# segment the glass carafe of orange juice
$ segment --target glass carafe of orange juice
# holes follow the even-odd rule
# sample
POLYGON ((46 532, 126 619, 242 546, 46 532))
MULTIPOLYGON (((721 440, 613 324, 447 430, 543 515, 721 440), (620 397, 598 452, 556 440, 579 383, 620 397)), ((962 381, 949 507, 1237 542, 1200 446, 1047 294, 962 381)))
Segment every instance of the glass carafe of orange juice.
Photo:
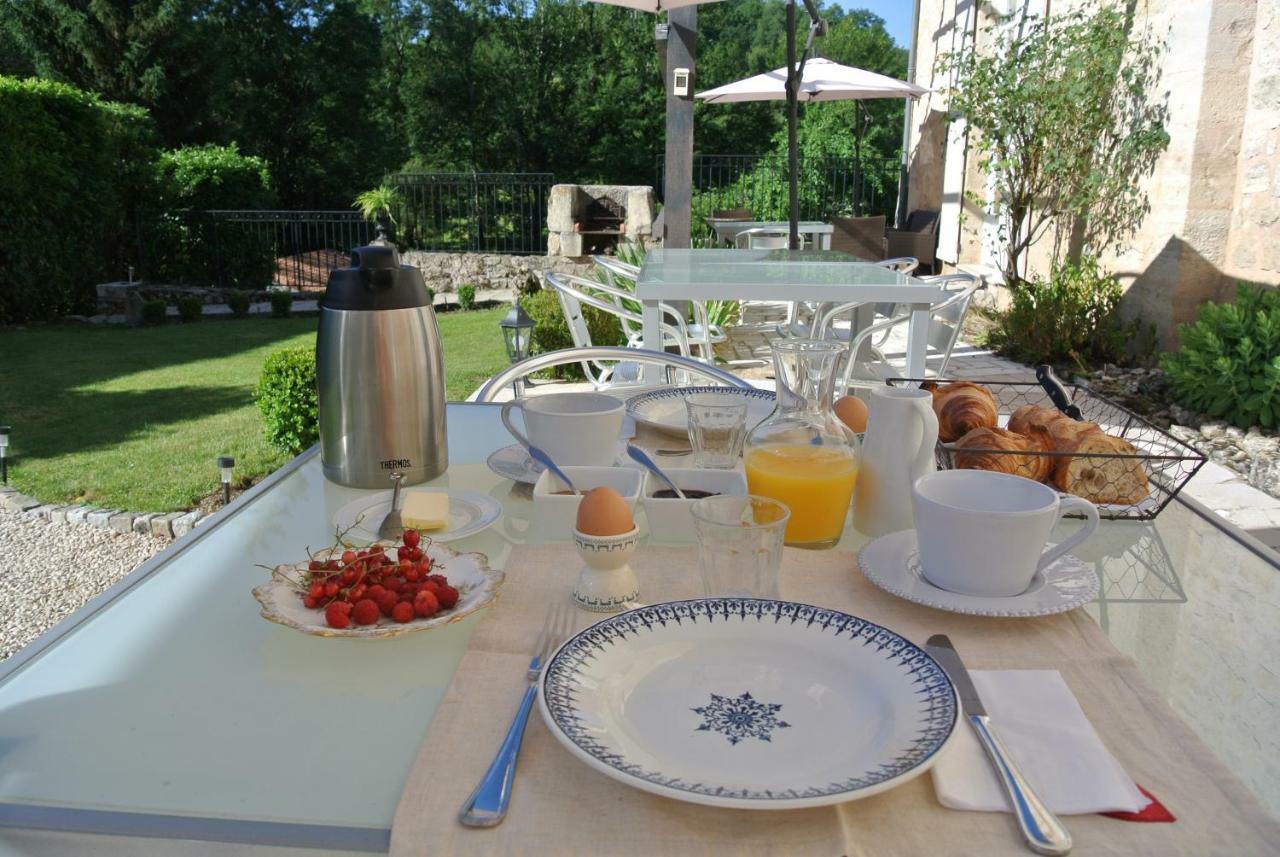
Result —
POLYGON ((810 548, 829 548, 839 542, 850 506, 859 464, 859 441, 832 412, 832 398, 836 367, 845 349, 841 343, 831 341, 794 339, 777 341, 772 345, 778 404, 773 414, 751 431, 745 444, 744 461, 749 493, 776 499, 791 508, 785 539, 788 545, 810 548))

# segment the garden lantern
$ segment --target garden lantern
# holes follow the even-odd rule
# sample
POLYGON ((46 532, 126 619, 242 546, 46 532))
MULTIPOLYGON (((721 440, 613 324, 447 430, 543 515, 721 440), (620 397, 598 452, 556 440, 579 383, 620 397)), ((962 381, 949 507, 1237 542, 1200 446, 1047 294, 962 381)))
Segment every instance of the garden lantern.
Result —
POLYGON ((220 472, 220 478, 223 491, 223 505, 229 504, 230 500, 232 473, 235 463, 235 458, 228 456, 220 456, 217 461, 220 472))
MULTIPOLYGON (((508 313, 499 323, 504 337, 506 350, 511 363, 517 363, 529 357, 534 322, 525 312, 517 299, 508 313)), ((513 384, 513 390, 518 398, 522 388, 521 379, 517 379, 513 384)))
POLYGON ((7 450, 9 443, 10 426, 4 425, 0 427, 0 481, 7 485, 7 450))

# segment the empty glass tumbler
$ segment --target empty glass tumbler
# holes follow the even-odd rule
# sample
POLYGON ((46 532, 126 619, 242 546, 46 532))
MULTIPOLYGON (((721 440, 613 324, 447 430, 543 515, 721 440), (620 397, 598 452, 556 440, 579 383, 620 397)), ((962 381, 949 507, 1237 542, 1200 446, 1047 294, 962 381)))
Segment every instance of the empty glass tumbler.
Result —
POLYGON ((741 397, 730 394, 710 393, 691 394, 685 399, 688 419, 688 432, 696 468, 730 469, 736 467, 742 451, 747 432, 747 402, 741 397))
POLYGON ((718 495, 693 501, 691 509, 698 538, 700 569, 705 595, 709 597, 733 597, 778 598, 778 578, 786 527, 790 512, 784 504, 766 497, 718 495))

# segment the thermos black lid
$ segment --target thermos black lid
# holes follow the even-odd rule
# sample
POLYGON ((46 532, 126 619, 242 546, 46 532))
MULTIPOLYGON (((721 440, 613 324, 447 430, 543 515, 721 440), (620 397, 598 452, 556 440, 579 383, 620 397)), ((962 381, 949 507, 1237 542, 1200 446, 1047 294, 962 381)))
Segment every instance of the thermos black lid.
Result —
POLYGON ((330 273, 322 306, 327 309, 364 311, 414 308, 429 305, 430 301, 424 279, 419 268, 401 264, 397 249, 391 243, 375 243, 352 250, 350 267, 335 269, 330 273))

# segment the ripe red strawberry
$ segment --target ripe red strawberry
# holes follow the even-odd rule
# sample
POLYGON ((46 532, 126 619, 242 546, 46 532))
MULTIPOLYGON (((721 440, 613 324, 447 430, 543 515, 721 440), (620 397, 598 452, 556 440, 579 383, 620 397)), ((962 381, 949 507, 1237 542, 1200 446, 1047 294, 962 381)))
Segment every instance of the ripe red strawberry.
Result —
POLYGON ((416 548, 420 542, 420 534, 417 530, 409 529, 403 533, 403 541, 404 545, 410 548, 416 548))
POLYGON ((351 622, 351 618, 348 610, 343 609, 344 602, 338 602, 336 601, 329 604, 325 610, 325 621, 331 627, 339 629, 345 628, 349 626, 351 622))
POLYGON ((373 599, 366 598, 356 603, 351 612, 351 617, 357 624, 364 625, 370 625, 375 624, 378 620, 380 615, 380 611, 377 603, 373 599))
POLYGON ((449 609, 453 607, 457 602, 459 597, 459 593, 457 589, 447 584, 441 586, 437 597, 442 608, 449 609))
POLYGON ((427 590, 422 590, 416 595, 413 606, 418 616, 423 617, 428 617, 435 614, 440 609, 440 603, 434 594, 427 590))
POLYGON ((406 623, 412 621, 415 615, 415 609, 409 602, 398 602, 392 610, 391 616, 393 620, 399 623, 406 623))
POLYGON ((370 599, 376 600, 387 591, 385 587, 380 584, 375 584, 368 587, 367 594, 370 599))

